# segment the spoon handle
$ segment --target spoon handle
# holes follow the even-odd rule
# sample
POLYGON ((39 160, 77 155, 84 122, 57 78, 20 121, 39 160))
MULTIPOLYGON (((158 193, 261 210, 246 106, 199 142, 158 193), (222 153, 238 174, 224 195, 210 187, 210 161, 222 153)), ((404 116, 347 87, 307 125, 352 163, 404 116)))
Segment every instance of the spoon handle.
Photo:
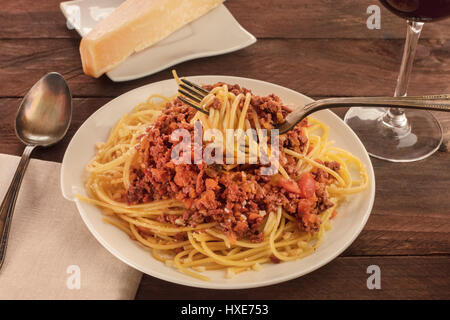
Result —
POLYGON ((36 146, 28 145, 25 148, 22 156, 11 183, 0 207, 0 269, 2 267, 6 253, 8 237, 14 211, 16 201, 20 188, 23 177, 26 169, 28 165, 31 153, 36 146))

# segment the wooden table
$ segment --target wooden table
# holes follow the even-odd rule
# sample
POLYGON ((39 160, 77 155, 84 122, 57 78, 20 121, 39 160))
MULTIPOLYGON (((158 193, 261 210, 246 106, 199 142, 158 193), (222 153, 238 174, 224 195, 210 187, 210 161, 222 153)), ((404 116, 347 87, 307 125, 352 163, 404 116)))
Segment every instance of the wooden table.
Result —
MULTIPOLYGON (((137 299, 248 299, 319 299, 338 298, 351 299, 450 298, 450 114, 436 114, 445 130, 444 142, 438 152, 425 160, 406 164, 397 164, 372 159, 377 185, 375 204, 368 223, 358 238, 343 254, 327 265, 303 277, 281 284, 258 289, 229 291, 204 290, 180 286, 144 275, 137 295, 137 299), (369 290, 366 285, 367 276, 366 270, 369 265, 378 265, 381 269, 381 290, 369 290)), ((176 67, 180 75, 219 74, 241 76, 265 80, 288 87, 315 98, 333 96, 392 95, 401 58, 405 32, 405 22, 381 8, 381 30, 369 30, 366 25, 367 7, 377 1, 361 0, 332 1, 328 0, 228 0, 226 5, 241 24, 258 38, 258 42, 249 48, 230 54, 182 63, 176 67)), ((80 39, 76 32, 67 30, 64 17, 59 10, 59 1, 16 0, 3 2, 0 8, 0 152, 19 155, 24 149, 14 135, 13 120, 21 99, 34 82, 46 73, 52 71, 59 72, 66 78, 73 93, 74 101, 73 123, 66 138, 58 145, 46 150, 37 150, 33 157, 60 162, 67 145, 76 130, 94 111, 113 98, 129 90, 145 84, 171 77, 169 70, 138 80, 115 84, 103 75, 99 80, 83 75, 78 49, 80 39)), ((425 25, 420 43, 408 93, 415 95, 450 93, 450 20, 425 25)), ((342 116, 345 110, 337 112, 342 116)))

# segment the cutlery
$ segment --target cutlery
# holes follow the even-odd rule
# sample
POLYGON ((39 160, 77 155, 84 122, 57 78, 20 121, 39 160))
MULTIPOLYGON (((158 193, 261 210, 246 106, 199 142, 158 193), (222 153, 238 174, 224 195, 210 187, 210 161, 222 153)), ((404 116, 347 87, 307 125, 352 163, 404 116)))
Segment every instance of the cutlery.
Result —
MULTIPOLYGON (((364 107, 384 107, 388 106, 393 107, 399 107, 409 109, 420 109, 450 112, 450 94, 444 94, 442 95, 416 96, 392 97, 355 97, 333 98, 323 99, 311 102, 302 107, 298 107, 292 110, 287 116, 284 122, 274 127, 279 130, 279 134, 283 134, 293 129, 299 122, 312 113, 320 110, 341 107, 349 107, 353 106, 364 107)), ((177 97, 182 101, 194 108, 208 115, 209 112, 200 107, 200 102, 207 96, 209 92, 200 86, 185 79, 181 79, 182 82, 179 86, 178 92, 182 95, 177 97)))
POLYGON ((72 98, 68 85, 62 76, 58 73, 53 72, 47 74, 38 81, 29 91, 23 99, 16 115, 15 126, 15 131, 16 135, 25 145, 24 151, 11 183, 0 207, 0 270, 2 268, 6 253, 8 237, 17 198, 22 180, 32 152, 37 147, 47 147, 60 141, 65 135, 70 125, 72 113, 72 98))

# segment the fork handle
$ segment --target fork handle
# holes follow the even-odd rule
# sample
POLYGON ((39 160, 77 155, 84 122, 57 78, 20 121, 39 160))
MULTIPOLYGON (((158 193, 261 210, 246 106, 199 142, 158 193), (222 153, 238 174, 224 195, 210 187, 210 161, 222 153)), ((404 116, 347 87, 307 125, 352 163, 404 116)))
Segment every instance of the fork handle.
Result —
POLYGON ((303 112, 305 112, 305 116, 319 110, 340 107, 349 107, 353 106, 366 107, 374 107, 378 106, 387 107, 399 107, 409 109, 419 109, 441 111, 450 111, 450 95, 431 95, 427 96, 420 96, 412 97, 414 96, 396 97, 359 97, 337 98, 333 98, 318 100, 309 104, 304 107, 303 112))
POLYGON ((277 127, 279 134, 283 134, 294 128, 297 123, 312 113, 324 109, 328 109, 340 107, 349 107, 353 106, 364 107, 393 107, 411 109, 421 109, 441 111, 450 111, 450 94, 445 94, 441 95, 415 96, 393 97, 357 97, 331 98, 314 101, 301 108, 296 108, 286 117, 286 121, 277 127))

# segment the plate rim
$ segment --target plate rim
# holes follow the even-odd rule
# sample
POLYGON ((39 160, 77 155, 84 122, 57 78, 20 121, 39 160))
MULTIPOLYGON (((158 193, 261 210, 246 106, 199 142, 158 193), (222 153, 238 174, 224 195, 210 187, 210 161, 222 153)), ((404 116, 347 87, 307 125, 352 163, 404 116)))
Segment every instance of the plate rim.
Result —
MULTIPOLYGON (((184 62, 201 58, 205 58, 215 56, 226 54, 247 48, 257 42, 257 38, 243 27, 225 5, 222 3, 205 14, 206 15, 215 10, 219 9, 224 10, 224 14, 228 15, 233 21, 241 33, 246 36, 246 39, 237 44, 224 49, 218 50, 214 49, 201 51, 190 54, 186 54, 171 60, 167 60, 167 62, 149 71, 144 71, 130 75, 115 76, 113 73, 115 68, 105 73, 105 74, 112 82, 121 82, 130 81, 143 78, 157 73, 161 71, 184 62)), ((67 10, 67 6, 74 4, 80 5, 87 0, 71 0, 69 1, 64 1, 60 3, 60 10, 68 22, 70 16, 67 10)), ((83 37, 78 29, 74 25, 72 29, 77 32, 80 37, 83 37)), ((191 23, 195 22, 197 19, 179 29, 180 30, 184 28, 191 23)), ((145 50, 151 50, 152 46, 151 46, 140 52, 145 52, 145 50)))
MULTIPOLYGON (((172 79, 167 79, 147 84, 128 91, 114 98, 99 108, 87 118, 74 134, 65 152, 61 166, 60 182, 63 196, 68 200, 75 202, 77 210, 86 226, 92 234, 102 245, 106 249, 118 259, 135 269, 143 273, 175 284, 206 289, 217 289, 226 290, 247 289, 267 286, 282 283, 308 274, 326 265, 332 261, 348 248, 356 239, 360 234, 364 228, 372 212, 376 191, 375 175, 372 163, 368 153, 361 141, 356 134, 343 120, 330 110, 322 110, 331 114, 332 118, 342 123, 348 129, 348 133, 354 136, 358 142, 368 163, 367 170, 369 178, 369 188, 373 188, 373 192, 371 192, 367 210, 360 225, 356 229, 352 237, 347 240, 343 246, 321 261, 315 263, 305 269, 274 278, 248 284, 232 283, 214 283, 213 281, 203 282, 189 282, 188 280, 175 278, 169 275, 153 270, 145 270, 131 261, 107 243, 90 222, 80 207, 80 201, 76 198, 71 198, 65 193, 64 186, 65 177, 64 172, 66 157, 71 146, 77 135, 83 128, 88 120, 96 114, 107 108, 117 100, 125 95, 132 95, 139 90, 166 82, 174 81, 172 79)), ((265 86, 269 86, 275 89, 287 90, 294 94, 299 95, 311 101, 315 100, 301 93, 294 90, 277 84, 262 80, 251 78, 223 75, 192 75, 186 77, 197 80, 212 78, 225 78, 236 81, 235 83, 239 83, 239 80, 261 83, 265 86)))

